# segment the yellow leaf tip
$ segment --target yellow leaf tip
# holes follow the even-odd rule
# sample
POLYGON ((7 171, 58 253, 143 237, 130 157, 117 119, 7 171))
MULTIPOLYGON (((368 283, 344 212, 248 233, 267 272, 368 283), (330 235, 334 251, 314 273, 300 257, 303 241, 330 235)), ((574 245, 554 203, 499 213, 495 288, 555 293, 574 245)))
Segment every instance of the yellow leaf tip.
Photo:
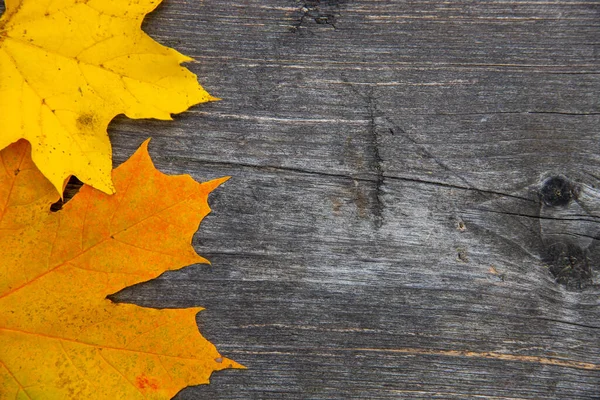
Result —
POLYGON ((179 61, 180 64, 185 63, 197 63, 198 61, 191 57, 180 53, 177 54, 180 56, 179 61))

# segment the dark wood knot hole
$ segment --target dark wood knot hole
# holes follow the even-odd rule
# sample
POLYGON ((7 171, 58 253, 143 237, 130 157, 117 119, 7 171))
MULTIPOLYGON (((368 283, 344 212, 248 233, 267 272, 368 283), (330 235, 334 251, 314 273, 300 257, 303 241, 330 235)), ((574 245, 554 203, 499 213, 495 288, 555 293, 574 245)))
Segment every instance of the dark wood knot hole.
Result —
POLYGON ((542 184, 542 186, 539 192, 541 201, 547 206, 552 207, 565 206, 569 204, 573 199, 577 199, 578 191, 577 185, 566 177, 561 175, 557 176, 553 176, 546 179, 542 184))

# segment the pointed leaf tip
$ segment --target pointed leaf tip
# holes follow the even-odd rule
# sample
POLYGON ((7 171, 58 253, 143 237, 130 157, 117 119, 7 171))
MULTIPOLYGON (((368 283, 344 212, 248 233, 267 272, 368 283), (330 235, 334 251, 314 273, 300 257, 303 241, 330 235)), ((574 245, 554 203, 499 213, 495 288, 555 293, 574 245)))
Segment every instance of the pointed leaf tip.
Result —
POLYGON ((220 357, 214 360, 219 364, 223 364, 223 368, 238 369, 248 369, 247 367, 235 361, 225 357, 220 357))
MULTIPOLYGON (((133 160, 138 158, 146 162, 150 163, 153 168, 154 164, 150 156, 149 151, 149 144, 151 140, 151 138, 149 138, 145 140, 133 154, 130 158, 130 160, 133 160)), ((121 166, 125 165, 125 163, 124 162, 121 166)), ((114 173, 115 169, 114 171, 113 169, 113 175, 114 173)))
POLYGON ((142 149, 148 151, 148 145, 150 142, 152 138, 147 138, 140 146, 138 149, 138 151, 142 149))
POLYGON ((230 176, 227 176, 219 178, 216 179, 201 183, 201 187, 205 190, 210 193, 211 192, 222 184, 227 181, 231 178, 230 176))

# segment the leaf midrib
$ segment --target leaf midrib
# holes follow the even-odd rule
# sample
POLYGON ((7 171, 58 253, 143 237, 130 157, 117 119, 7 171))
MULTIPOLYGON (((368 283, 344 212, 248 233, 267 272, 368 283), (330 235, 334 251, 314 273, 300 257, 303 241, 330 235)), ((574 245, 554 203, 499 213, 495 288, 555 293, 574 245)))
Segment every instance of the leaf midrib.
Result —
MULTIPOLYGON (((80 341, 76 339, 72 339, 59 337, 40 333, 30 332, 14 329, 0 327, 0 331, 12 332, 18 334, 34 336, 52 340, 74 343, 92 347, 100 350, 104 349, 137 353, 151 355, 161 357, 165 357, 185 360, 198 361, 202 359, 191 357, 186 357, 159 353, 148 351, 108 346, 80 341)), ((190 335, 196 332, 190 331, 189 335, 190 335)), ((109 302, 111 300, 103 300, 109 302)))
MULTIPOLYGON (((79 252, 69 259, 64 261, 53 267, 29 281, 1 295, 0 296, 0 300, 9 296, 23 288, 66 265, 80 256, 111 239, 111 237, 119 234, 142 223, 147 220, 157 215, 190 199, 192 195, 190 195, 152 214, 147 216, 131 225, 113 233, 109 233, 108 236, 92 245, 86 249, 79 252)), ((149 252, 152 250, 143 249, 149 252)))

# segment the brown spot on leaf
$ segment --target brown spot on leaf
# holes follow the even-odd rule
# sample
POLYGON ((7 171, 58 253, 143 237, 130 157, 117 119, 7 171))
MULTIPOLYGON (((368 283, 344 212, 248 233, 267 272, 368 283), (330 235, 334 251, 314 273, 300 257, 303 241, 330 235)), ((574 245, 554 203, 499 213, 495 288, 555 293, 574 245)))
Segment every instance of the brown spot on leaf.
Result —
POLYGON ((95 125, 97 121, 95 114, 91 113, 83 113, 77 118, 76 123, 77 129, 83 133, 90 132, 94 130, 95 125))
POLYGON ((5 29, 6 21, 7 20, 2 20, 4 21, 0 21, 0 42, 4 41, 3 40, 7 35, 7 33, 5 29))
POLYGON ((156 390, 157 388, 158 390, 158 382, 157 380, 153 378, 149 378, 144 375, 142 375, 137 377, 135 382, 137 387, 141 389, 147 389, 147 388, 156 390))

